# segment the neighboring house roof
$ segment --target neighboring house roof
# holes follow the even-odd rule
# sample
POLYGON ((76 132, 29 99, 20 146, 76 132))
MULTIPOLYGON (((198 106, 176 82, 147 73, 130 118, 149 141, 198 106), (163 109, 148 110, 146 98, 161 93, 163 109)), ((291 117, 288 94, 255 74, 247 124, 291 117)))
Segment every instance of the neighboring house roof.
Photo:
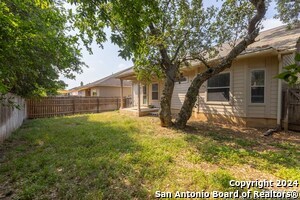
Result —
POLYGON ((77 86, 79 87, 75 87, 68 90, 68 93, 79 91, 81 86, 77 86))
POLYGON ((66 94, 70 92, 67 90, 58 90, 58 92, 57 90, 58 94, 66 94))
MULTIPOLYGON (((105 77, 101 79, 85 85, 73 88, 69 90, 70 92, 83 90, 88 88, 104 86, 113 87, 120 87, 121 85, 120 80, 116 78, 116 76, 132 68, 127 68, 127 69, 120 71, 109 76, 105 77)), ((131 87, 131 82, 127 80, 124 80, 123 83, 123 87, 131 87)))
POLYGON ((116 78, 121 78, 129 76, 133 74, 135 74, 133 67, 132 67, 130 68, 129 68, 125 71, 124 71, 116 76, 116 78))

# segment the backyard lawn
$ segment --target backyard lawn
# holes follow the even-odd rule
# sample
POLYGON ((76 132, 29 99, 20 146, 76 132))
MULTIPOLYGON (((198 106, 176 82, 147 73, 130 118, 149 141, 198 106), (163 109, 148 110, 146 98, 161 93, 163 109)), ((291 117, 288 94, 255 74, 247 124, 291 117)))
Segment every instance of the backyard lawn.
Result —
POLYGON ((229 186, 229 180, 252 180, 261 179, 274 180, 281 179, 300 180, 300 133, 278 133, 270 137, 263 137, 260 130, 233 127, 229 128, 221 125, 213 125, 205 123, 191 122, 185 131, 164 128, 160 127, 158 118, 152 117, 145 117, 139 118, 122 115, 117 112, 107 112, 107 113, 29 120, 6 141, 0 145, 0 198, 31 199, 55 199, 59 198, 70 199, 153 199, 156 191, 210 191, 214 190, 231 191, 238 189, 229 186))

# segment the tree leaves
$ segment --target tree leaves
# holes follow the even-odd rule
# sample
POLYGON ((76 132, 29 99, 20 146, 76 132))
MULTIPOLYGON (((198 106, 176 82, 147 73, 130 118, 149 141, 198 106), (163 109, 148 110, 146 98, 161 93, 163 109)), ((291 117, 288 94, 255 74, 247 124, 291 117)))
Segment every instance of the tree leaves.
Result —
POLYGON ((300 54, 298 53, 296 53, 295 57, 295 64, 294 64, 284 67, 285 71, 284 71, 276 76, 274 77, 284 80, 291 86, 298 84, 299 84, 299 81, 298 81, 300 73, 300 66, 296 64, 298 62, 300 62, 300 54))
POLYGON ((66 85, 59 80, 59 73, 69 78, 74 78, 73 72, 81 72, 81 67, 85 65, 81 60, 81 55, 78 44, 78 38, 74 36, 67 36, 68 27, 66 26, 67 20, 67 15, 61 4, 48 0, 25 0, 21 1, 15 0, 3 0, 0 4, 0 70, 0 93, 12 92, 25 97, 36 95, 55 93, 57 89, 64 87, 66 85))
POLYGON ((275 17, 279 19, 283 22, 291 25, 296 24, 300 22, 300 1, 298 0, 276 0, 277 9, 278 13, 275 17))

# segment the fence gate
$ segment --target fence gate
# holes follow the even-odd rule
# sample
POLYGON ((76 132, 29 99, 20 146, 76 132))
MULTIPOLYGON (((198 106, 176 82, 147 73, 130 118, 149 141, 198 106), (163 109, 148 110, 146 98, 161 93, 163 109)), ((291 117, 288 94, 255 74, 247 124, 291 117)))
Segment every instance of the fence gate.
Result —
POLYGON ((286 95, 287 95, 286 100, 286 112, 285 121, 288 126, 288 129, 298 131, 300 131, 300 89, 288 89, 286 95))

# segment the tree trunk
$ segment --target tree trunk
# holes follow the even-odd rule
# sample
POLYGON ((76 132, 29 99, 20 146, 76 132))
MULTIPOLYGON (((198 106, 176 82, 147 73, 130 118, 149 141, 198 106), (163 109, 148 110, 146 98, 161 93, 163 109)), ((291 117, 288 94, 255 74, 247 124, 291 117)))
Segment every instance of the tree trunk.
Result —
POLYGON ((185 127, 187 122, 191 116, 192 114, 193 108, 197 100, 197 97, 199 93, 199 90, 202 84, 211 77, 219 73, 229 67, 230 67, 231 63, 230 61, 225 67, 225 65, 221 68, 216 68, 207 70, 203 73, 197 75, 192 82, 187 92, 183 105, 175 122, 176 127, 179 128, 183 128, 185 127))
POLYGON ((184 101, 183 105, 175 122, 176 127, 180 128, 184 128, 187 122, 191 116, 193 108, 196 102, 199 91, 200 86, 207 80, 211 77, 221 72, 230 67, 234 59, 247 48, 247 46, 253 43, 258 35, 259 31, 258 25, 261 21, 266 13, 266 9, 265 0, 251 0, 251 2, 255 7, 257 11, 255 15, 250 19, 248 26, 248 32, 244 39, 239 42, 217 66, 209 68, 204 72, 197 75, 192 82, 191 86, 189 88, 184 101))
POLYGON ((161 107, 159 113, 159 117, 161 122, 161 126, 166 127, 170 127, 173 125, 171 111, 171 100, 174 88, 174 83, 176 76, 177 67, 175 65, 171 65, 166 72, 166 77, 164 83, 164 88, 162 93, 160 105, 161 107))
MULTIPOLYGON (((164 70, 166 77, 165 79, 163 92, 161 97, 161 101, 160 103, 161 107, 159 113, 159 117, 161 122, 161 126, 165 127, 169 127, 173 125, 171 111, 171 100, 174 88, 174 82, 176 78, 177 70, 178 72, 179 63, 172 63, 172 62, 168 54, 167 48, 161 43, 162 44, 158 44, 158 47, 160 52, 161 58, 161 64, 162 70, 164 70)), ((159 30, 155 28, 153 23, 150 23, 149 28, 152 34, 152 35, 157 36, 161 35, 159 30)))
POLYGON ((161 107, 159 113, 159 117, 161 122, 161 126, 165 127, 169 127, 173 125, 172 121, 171 110, 171 100, 173 92, 174 86, 174 82, 168 78, 167 77, 164 83, 164 87, 161 98, 161 104, 160 102, 161 107))

